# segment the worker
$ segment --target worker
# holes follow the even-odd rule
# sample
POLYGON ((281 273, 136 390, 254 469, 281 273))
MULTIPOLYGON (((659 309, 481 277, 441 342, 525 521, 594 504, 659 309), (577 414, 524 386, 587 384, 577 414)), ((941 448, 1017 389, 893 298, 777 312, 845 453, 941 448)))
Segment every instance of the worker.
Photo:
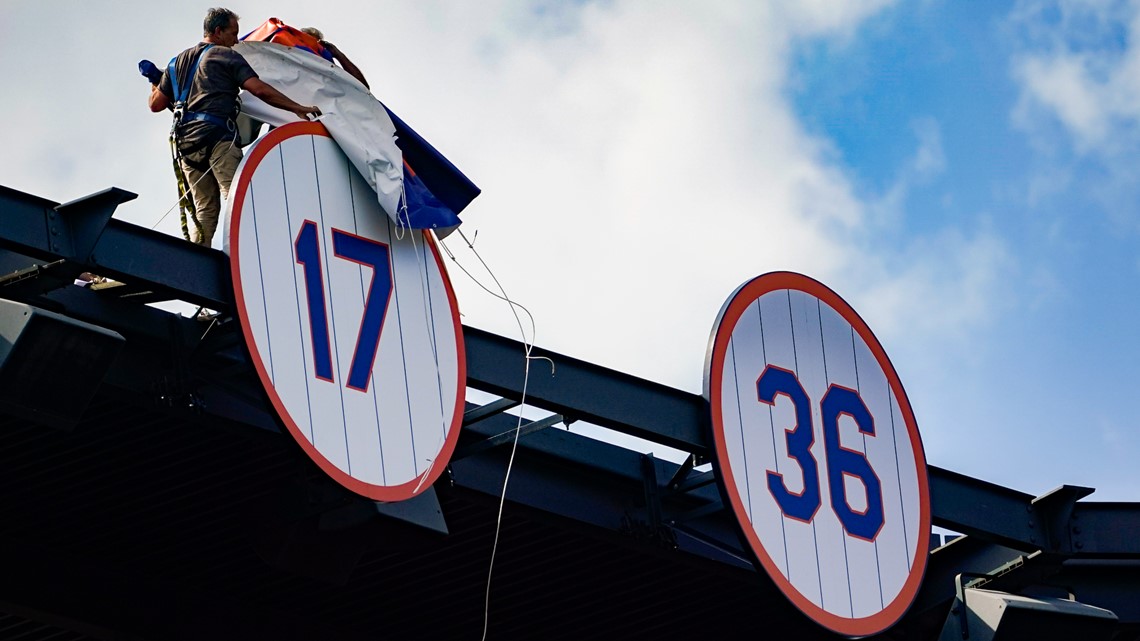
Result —
POLYGON ((194 224, 188 232, 189 241, 210 247, 218 222, 222 200, 228 198, 230 184, 242 156, 234 120, 239 110, 238 94, 243 88, 270 106, 294 113, 298 118, 306 120, 321 115, 319 108, 297 103, 263 81, 243 57, 230 48, 238 42, 239 17, 227 8, 211 8, 203 21, 204 37, 200 43, 180 53, 173 59, 149 97, 149 108, 156 113, 173 107, 175 122, 172 130, 177 164, 184 173, 185 182, 192 196, 194 224))
POLYGON ((321 45, 331 53, 335 61, 340 63, 343 69, 364 85, 365 87, 371 89, 361 70, 337 47, 332 43, 324 40, 323 34, 319 29, 312 27, 304 27, 301 31, 317 39, 321 45))

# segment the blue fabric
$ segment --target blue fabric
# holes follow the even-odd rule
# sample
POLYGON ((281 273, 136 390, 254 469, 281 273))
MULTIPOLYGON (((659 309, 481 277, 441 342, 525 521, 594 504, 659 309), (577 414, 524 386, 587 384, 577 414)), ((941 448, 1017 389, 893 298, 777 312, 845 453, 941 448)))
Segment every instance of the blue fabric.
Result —
POLYGON ((456 212, 439 200, 410 166, 407 162, 405 166, 403 186, 407 209, 407 224, 414 229, 439 229, 458 226, 461 222, 456 212))
POLYGON ((411 171, 405 167, 404 189, 408 208, 408 217, 411 227, 419 229, 453 227, 461 223, 458 214, 482 191, 445 157, 394 113, 385 106, 394 125, 397 138, 396 143, 411 171))
POLYGON ((152 62, 148 60, 142 60, 138 63, 138 67, 141 74, 149 80, 152 84, 157 85, 161 82, 162 71, 152 62))

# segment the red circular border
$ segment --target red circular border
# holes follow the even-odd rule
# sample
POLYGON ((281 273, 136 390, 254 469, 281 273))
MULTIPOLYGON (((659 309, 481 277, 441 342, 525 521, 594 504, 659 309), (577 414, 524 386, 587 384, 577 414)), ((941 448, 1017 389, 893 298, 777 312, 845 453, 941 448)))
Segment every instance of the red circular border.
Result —
POLYGON ((458 442, 465 401, 466 357, 457 301, 441 257, 432 235, 426 231, 421 232, 426 244, 430 247, 438 267, 449 301, 456 336, 457 370, 456 402, 449 431, 443 447, 428 471, 405 483, 394 486, 376 485, 359 480, 346 473, 325 457, 308 439, 289 414, 274 387, 255 343, 246 311, 245 299, 240 276, 240 251, 239 232, 243 205, 251 178, 263 158, 287 139, 303 135, 332 137, 320 122, 296 122, 281 126, 270 132, 255 145, 243 164, 235 188, 231 191, 232 209, 230 217, 230 260, 236 307, 243 331, 243 336, 264 389, 282 421, 307 454, 329 475, 342 485, 356 493, 378 501, 393 502, 412 498, 434 483, 445 468, 458 442))
POLYGON ((930 531, 932 525, 926 461, 914 414, 896 371, 876 337, 860 316, 839 295, 818 281, 794 272, 771 272, 748 281, 734 292, 720 313, 714 330, 708 358, 705 395, 710 403, 712 418, 711 424, 716 454, 715 460, 723 494, 728 500, 751 550, 780 590, 803 613, 819 624, 837 633, 856 637, 878 634, 893 626, 907 611, 917 595, 925 572, 929 550, 929 538, 921 533, 930 531), (797 290, 817 298, 841 315, 858 333, 868 346, 882 369, 897 400, 911 439, 919 485, 919 536, 910 573, 898 595, 880 613, 860 618, 842 617, 827 611, 808 600, 782 573, 768 554, 748 520, 747 512, 737 492, 731 489, 737 487, 728 459, 721 408, 721 380, 728 343, 742 314, 755 301, 765 294, 779 290, 797 290))

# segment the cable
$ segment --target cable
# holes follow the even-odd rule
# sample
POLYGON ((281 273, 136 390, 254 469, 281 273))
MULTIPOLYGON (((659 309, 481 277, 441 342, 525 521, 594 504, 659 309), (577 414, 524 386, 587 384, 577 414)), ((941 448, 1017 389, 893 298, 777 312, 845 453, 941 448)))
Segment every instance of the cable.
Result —
POLYGON ((530 373, 530 364, 532 360, 547 360, 551 365, 552 376, 555 369, 554 363, 549 357, 535 357, 531 355, 536 330, 533 316, 527 308, 511 299, 500 282, 485 261, 474 247, 473 242, 466 237, 460 228, 457 232, 491 277, 500 293, 495 293, 476 278, 461 264, 442 240, 439 241, 451 259, 467 276, 484 290, 493 296, 508 303, 517 323, 524 346, 524 379, 520 399, 520 407, 507 466, 503 482, 497 514, 495 531, 486 584, 482 641, 486 640, 489 624, 489 606, 494 564, 500 539, 502 520, 505 504, 505 498, 516 453, 523 420, 522 409, 525 405, 530 373), (527 339, 525 330, 517 309, 522 309, 528 316, 531 327, 531 340, 527 339))
MULTIPOLYGON (((181 183, 185 180, 179 180, 179 198, 151 227, 152 230, 156 229, 175 208, 179 207, 182 203, 184 198, 190 198, 192 203, 192 189, 208 175, 212 173, 218 162, 210 162, 210 171, 204 173, 193 183, 186 186, 184 191, 181 183)), ((236 139, 231 139, 227 152, 233 147, 236 139)), ((182 171, 177 159, 178 158, 174 158, 177 170, 182 171)), ((195 211, 194 222, 200 228, 200 224, 197 220, 195 211)))

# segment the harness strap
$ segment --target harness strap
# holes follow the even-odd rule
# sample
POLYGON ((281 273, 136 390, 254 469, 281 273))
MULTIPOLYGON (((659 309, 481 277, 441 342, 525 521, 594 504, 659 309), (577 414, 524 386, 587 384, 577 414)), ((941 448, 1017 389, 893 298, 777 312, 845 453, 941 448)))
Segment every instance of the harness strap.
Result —
POLYGON ((228 131, 233 131, 236 125, 232 119, 222 118, 215 115, 201 112, 184 111, 183 113, 182 122, 185 123, 193 121, 203 121, 216 126, 224 128, 228 131))
POLYGON ((199 238, 203 237, 203 229, 197 215, 196 207, 192 196, 191 185, 179 161, 179 156, 175 142, 172 137, 171 141, 171 151, 173 166, 179 193, 179 201, 181 230, 186 241, 192 241, 188 223, 192 222, 199 238))
POLYGON ((205 46, 194 59, 189 72, 186 87, 179 86, 176 66, 177 56, 173 57, 169 62, 167 70, 172 83, 172 88, 176 105, 183 104, 187 101, 194 78, 200 61, 205 52, 214 46, 211 42, 205 46))

